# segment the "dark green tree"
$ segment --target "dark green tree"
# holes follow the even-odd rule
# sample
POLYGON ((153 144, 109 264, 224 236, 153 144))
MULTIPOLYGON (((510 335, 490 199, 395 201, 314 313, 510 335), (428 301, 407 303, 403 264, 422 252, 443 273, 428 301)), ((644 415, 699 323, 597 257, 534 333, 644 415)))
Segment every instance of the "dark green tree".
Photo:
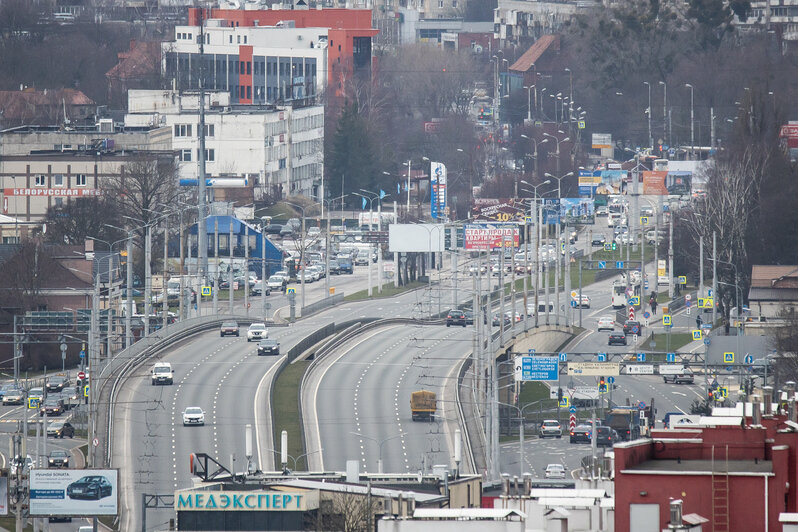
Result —
POLYGON ((727 3, 722 0, 690 0, 687 12, 687 17, 693 20, 697 26, 698 39, 700 44, 717 48, 722 41, 725 35, 733 31, 732 21, 735 13, 744 21, 751 2, 738 0, 732 3, 727 3))
MULTIPOLYGON (((348 101, 344 106, 336 125, 330 148, 327 169, 329 177, 329 196, 334 197, 362 189, 373 190, 379 170, 377 161, 374 136, 367 118, 359 112, 358 104, 348 101)), ((360 202, 359 198, 347 198, 347 202, 352 205, 360 202)))

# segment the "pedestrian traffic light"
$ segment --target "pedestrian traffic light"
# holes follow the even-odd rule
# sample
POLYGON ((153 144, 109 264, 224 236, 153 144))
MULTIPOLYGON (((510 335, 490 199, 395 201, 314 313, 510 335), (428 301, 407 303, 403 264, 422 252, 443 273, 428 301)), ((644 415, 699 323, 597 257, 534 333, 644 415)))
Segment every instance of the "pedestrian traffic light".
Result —
POLYGON ((617 242, 612 242, 611 247, 611 248, 614 252, 617 248, 617 242))
POLYGON ((603 376, 599 378, 599 382, 598 386, 600 394, 601 393, 606 393, 607 391, 607 387, 606 382, 604 377, 603 376))

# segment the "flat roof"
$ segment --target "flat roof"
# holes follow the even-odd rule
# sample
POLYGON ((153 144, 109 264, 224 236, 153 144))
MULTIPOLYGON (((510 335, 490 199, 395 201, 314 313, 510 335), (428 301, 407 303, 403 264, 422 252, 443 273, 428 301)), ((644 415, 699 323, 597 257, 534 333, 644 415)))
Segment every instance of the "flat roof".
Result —
POLYGON ((518 517, 522 519, 526 519, 526 514, 518 510, 512 509, 480 508, 418 508, 413 512, 413 517, 419 519, 450 519, 454 520, 499 519, 506 519, 510 517, 518 517))
MULTIPOLYGON (((622 472, 626 473, 647 472, 658 473, 673 472, 711 473, 713 469, 713 460, 673 460, 648 460, 627 468, 622 472)), ((763 460, 731 460, 727 461, 715 460, 714 473, 723 473, 728 472, 732 474, 739 473, 764 474, 773 472, 773 462, 763 460)))
POLYGON ((401 495, 406 498, 409 494, 418 502, 424 503, 444 499, 443 495, 437 494, 433 494, 415 491, 383 488, 373 486, 370 488, 366 485, 335 482, 324 482, 311 480, 297 479, 292 480, 279 481, 268 484, 270 487, 281 486, 337 492, 361 494, 365 495, 370 492, 372 496, 379 497, 397 497, 401 495))
POLYGON ((540 488, 530 489, 530 497, 534 498, 553 497, 570 497, 593 498, 603 498, 606 494, 606 490, 602 489, 570 489, 554 488, 550 489, 540 488))

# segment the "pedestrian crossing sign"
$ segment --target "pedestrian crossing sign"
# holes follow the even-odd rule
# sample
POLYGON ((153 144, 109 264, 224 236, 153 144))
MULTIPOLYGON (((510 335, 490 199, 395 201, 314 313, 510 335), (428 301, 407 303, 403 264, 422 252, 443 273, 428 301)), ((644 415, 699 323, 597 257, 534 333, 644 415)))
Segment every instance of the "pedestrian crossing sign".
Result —
POLYGON ((671 315, 668 314, 664 314, 662 318, 662 322, 664 326, 671 326, 672 324, 672 322, 671 315))
POLYGON ((202 286, 201 289, 201 296, 206 297, 208 297, 212 295, 212 287, 210 286, 202 286))
POLYGON ((294 294, 295 292, 295 288, 291 287, 292 288, 287 288, 286 293, 289 294, 294 294))
POLYGON ((693 330, 692 333, 693 340, 701 340, 702 334, 700 330, 693 330))
POLYGON ((734 352, 724 352, 724 363, 734 363, 734 352))
POLYGON ((36 397, 31 397, 33 398, 28 398, 28 408, 31 409, 38 409, 40 406, 40 398, 36 397))
POLYGON ((559 402, 559 407, 562 408, 567 408, 570 406, 570 402, 568 396, 564 396, 559 402))

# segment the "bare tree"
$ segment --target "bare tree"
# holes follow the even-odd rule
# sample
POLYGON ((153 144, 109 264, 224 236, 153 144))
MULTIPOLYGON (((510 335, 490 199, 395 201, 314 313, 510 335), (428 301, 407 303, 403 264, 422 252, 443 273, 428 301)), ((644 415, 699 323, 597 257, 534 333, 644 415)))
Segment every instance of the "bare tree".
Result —
POLYGON ((373 524, 374 518, 379 508, 377 499, 370 495, 363 495, 351 493, 336 492, 330 494, 330 499, 322 500, 316 521, 309 527, 318 531, 363 532, 369 532, 374 529, 373 524))
POLYGON ((116 224, 117 211, 106 197, 96 198, 75 198, 60 206, 53 206, 48 209, 45 220, 47 227, 46 237, 48 241, 61 244, 81 244, 89 237, 99 238, 108 241, 119 237, 116 231, 110 228, 105 224, 116 224))

